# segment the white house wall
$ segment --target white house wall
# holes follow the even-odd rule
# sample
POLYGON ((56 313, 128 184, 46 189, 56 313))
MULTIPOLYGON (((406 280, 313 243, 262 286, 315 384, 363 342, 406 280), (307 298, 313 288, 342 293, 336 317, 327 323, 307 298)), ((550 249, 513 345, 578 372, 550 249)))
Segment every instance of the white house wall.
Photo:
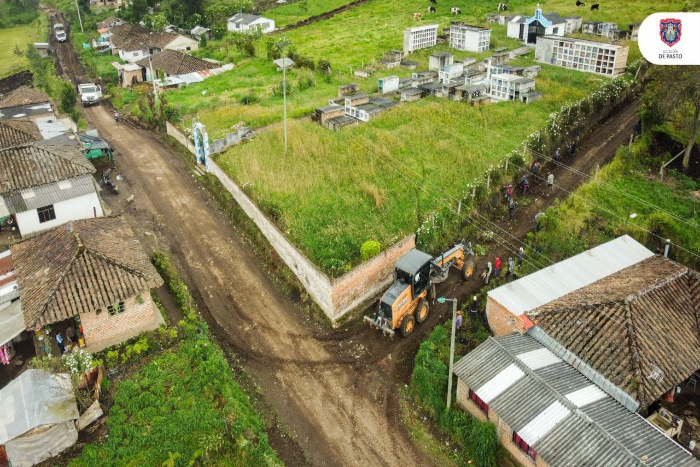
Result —
POLYGON ((87 219, 95 217, 103 217, 104 213, 97 192, 88 194, 53 204, 56 217, 54 220, 42 223, 39 222, 39 217, 36 209, 31 210, 16 214, 17 223, 22 236, 53 228, 71 220, 76 220, 87 219))
POLYGON ((198 41, 189 38, 184 36, 178 36, 178 37, 166 45, 165 49, 173 50, 183 52, 192 51, 197 50, 199 45, 198 41))
POLYGON ((136 62, 144 58, 148 57, 148 50, 125 51, 120 49, 119 52, 119 57, 123 60, 127 62, 132 63, 136 62))

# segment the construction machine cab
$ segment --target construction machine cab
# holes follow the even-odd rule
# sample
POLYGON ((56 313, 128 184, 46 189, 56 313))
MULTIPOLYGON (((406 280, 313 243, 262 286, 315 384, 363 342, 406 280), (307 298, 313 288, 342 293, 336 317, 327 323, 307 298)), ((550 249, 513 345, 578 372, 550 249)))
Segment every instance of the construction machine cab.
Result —
POLYGON ((430 285, 431 263, 433 259, 431 256, 416 249, 412 249, 400 259, 397 263, 395 270, 396 279, 404 282, 412 287, 412 295, 417 296, 430 285))

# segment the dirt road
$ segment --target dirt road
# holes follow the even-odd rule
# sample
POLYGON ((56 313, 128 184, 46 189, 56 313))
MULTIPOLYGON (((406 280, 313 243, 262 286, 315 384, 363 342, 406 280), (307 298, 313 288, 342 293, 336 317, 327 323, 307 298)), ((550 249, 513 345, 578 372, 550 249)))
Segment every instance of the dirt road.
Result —
MULTIPOLYGON (((306 323, 298 310, 275 286, 251 251, 217 209, 208 204, 208 200, 178 156, 173 155, 149 133, 123 124, 117 126, 105 105, 84 109, 87 120, 116 149, 117 173, 122 178, 118 197, 106 192, 102 194, 117 214, 121 211, 138 234, 155 233, 168 245, 202 300, 210 322, 224 332, 226 341, 243 360, 259 384, 264 397, 277 412, 287 431, 293 432, 305 456, 292 455, 291 466, 303 461, 303 456, 313 465, 352 465, 363 466, 386 465, 431 465, 430 461, 414 448, 407 435, 391 413, 394 387, 388 367, 357 362, 367 353, 360 342, 350 339, 317 339, 313 328, 306 323), (125 199, 133 195, 133 203, 124 203, 125 199)), ((62 44, 58 49, 63 71, 72 77, 81 72, 71 50, 62 44)))
MULTIPOLYGON (((447 307, 435 304, 428 320, 407 339, 388 340, 373 330, 356 325, 346 332, 333 333, 309 323, 290 300, 278 290, 250 249, 191 175, 182 160, 150 133, 124 124, 116 125, 106 106, 84 109, 87 120, 116 149, 117 175, 121 176, 119 196, 103 191, 103 196, 115 213, 124 215, 144 243, 151 243, 155 233, 161 248, 168 248, 184 272, 201 303, 203 314, 224 345, 235 352, 256 381, 267 403, 276 411, 282 426, 271 432, 271 442, 288 465, 356 465, 360 466, 432 465, 432 461, 415 448, 402 424, 395 389, 410 373, 416 348, 436 323, 443 319, 447 307), (296 442, 290 440, 284 433, 293 433, 296 442), (133 202, 125 201, 133 194, 133 202)), ((573 162, 583 169, 612 157, 620 138, 625 138, 634 107, 613 118, 596 140, 607 142, 573 162)), ((60 44, 57 48, 62 71, 67 78, 74 79, 83 73, 69 44, 60 44)), ((442 293, 465 298, 480 285, 475 282, 467 285, 453 279, 441 288, 442 293)), ((521 238, 533 225, 522 209, 523 220, 512 234, 521 238)), ((580 182, 579 178, 562 176, 560 183, 570 189, 580 182)), ((554 196, 542 197, 532 207, 540 210, 553 201, 554 196)), ((594 147, 584 140, 579 154, 594 147)))

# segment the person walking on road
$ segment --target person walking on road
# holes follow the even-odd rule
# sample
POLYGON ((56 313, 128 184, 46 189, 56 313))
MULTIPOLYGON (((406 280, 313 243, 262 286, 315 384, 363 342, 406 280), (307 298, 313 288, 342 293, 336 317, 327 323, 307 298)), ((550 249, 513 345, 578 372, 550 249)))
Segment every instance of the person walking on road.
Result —
POLYGON ((509 208, 509 220, 512 221, 514 217, 514 212, 516 203, 515 202, 513 198, 511 197, 509 201, 508 210, 509 208))
POLYGON ((553 173, 549 172, 547 176, 546 182, 549 189, 552 189, 554 184, 554 177, 553 173))
POLYGON ((476 295, 474 295, 470 307, 470 317, 474 320, 479 317, 478 316, 478 299, 476 295))
POLYGON ((506 191, 506 198, 509 203, 513 196, 513 189, 512 185, 508 184, 510 185, 505 185, 504 187, 506 191))
POLYGON ((525 195, 529 186, 529 183, 527 177, 524 175, 521 180, 520 183, 520 184, 522 191, 522 195, 525 195))
POLYGON ((116 122, 116 124, 119 124, 119 114, 116 110, 114 113, 114 118, 116 122))
POLYGON ((518 269, 520 269, 522 265, 524 258, 524 251, 523 247, 520 247, 518 253, 517 251, 517 256, 518 260, 517 265, 518 269))
POLYGON ((488 284, 493 270, 491 262, 487 262, 487 268, 482 275, 482 279, 483 277, 485 280, 485 284, 488 284))
POLYGON ((494 274, 494 278, 497 278, 499 274, 502 264, 502 263, 499 257, 496 257, 495 261, 494 274))
POLYGON ((532 168, 532 173, 536 176, 537 176, 540 168, 540 163, 539 161, 535 161, 532 168))
POLYGON ((560 160, 560 149, 558 146, 555 153, 555 162, 558 164, 560 160))
POLYGON ((506 279, 508 279, 513 275, 514 269, 514 262, 512 257, 509 257, 507 266, 506 279))

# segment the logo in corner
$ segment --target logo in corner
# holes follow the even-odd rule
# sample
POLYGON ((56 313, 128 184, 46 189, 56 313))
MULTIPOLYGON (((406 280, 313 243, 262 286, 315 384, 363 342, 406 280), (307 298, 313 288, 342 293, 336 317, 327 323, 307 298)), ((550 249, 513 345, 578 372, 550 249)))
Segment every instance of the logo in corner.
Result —
POLYGON ((659 31, 660 39, 667 45, 671 47, 680 41, 681 37, 681 29, 682 25, 680 19, 669 18, 660 20, 659 27, 659 31))

